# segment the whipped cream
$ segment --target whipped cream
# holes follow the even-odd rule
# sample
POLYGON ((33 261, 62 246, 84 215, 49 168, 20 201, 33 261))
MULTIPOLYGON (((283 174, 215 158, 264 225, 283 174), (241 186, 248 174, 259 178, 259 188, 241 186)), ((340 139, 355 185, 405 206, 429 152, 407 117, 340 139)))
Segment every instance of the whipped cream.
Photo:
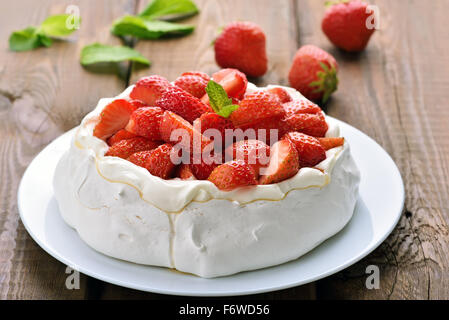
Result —
MULTIPOLYGON (((74 136, 69 150, 61 159, 56 169, 54 180, 55 194, 64 220, 78 231, 81 238, 94 249, 116 258, 138 263, 168 267, 205 277, 215 277, 275 265, 297 258, 340 230, 351 218, 357 197, 360 175, 350 153, 348 144, 326 151, 327 158, 316 167, 322 170, 303 168, 293 177, 277 184, 245 187, 226 192, 220 190, 210 181, 172 179, 167 181, 152 175, 146 170, 120 158, 103 156, 108 148, 107 143, 91 135, 104 107, 115 99, 128 99, 132 86, 118 96, 110 99, 101 99, 96 108, 84 118, 74 136)), ((327 116, 329 128, 326 136, 339 136, 339 128, 336 122, 327 116)), ((293 88, 281 87, 287 90, 293 99, 305 99, 293 88)), ((249 83, 247 93, 259 89, 249 83)))

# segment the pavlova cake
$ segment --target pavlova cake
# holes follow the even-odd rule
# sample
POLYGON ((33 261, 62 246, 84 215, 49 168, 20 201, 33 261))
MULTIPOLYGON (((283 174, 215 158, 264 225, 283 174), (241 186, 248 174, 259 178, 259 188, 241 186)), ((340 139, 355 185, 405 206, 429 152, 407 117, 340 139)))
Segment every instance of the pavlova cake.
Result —
POLYGON ((115 98, 101 99, 95 109, 85 117, 75 133, 69 149, 59 161, 54 178, 54 190, 63 219, 77 231, 82 240, 97 251, 112 257, 136 263, 170 268, 208 278, 227 275, 277 265, 298 258, 341 230, 351 218, 358 195, 359 172, 351 156, 348 143, 340 136, 338 124, 323 113, 321 109, 292 88, 277 86, 259 88, 248 82, 244 74, 234 69, 223 69, 212 76, 199 72, 186 72, 173 82, 156 75, 143 78, 115 98))

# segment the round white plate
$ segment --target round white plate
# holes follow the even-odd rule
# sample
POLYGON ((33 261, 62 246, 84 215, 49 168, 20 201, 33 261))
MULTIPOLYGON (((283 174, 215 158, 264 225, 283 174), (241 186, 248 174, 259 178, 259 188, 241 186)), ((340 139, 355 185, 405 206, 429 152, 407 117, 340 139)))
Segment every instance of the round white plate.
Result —
POLYGON ((377 143, 357 129, 339 121, 342 134, 350 144, 352 153, 361 173, 360 194, 353 217, 342 231, 299 259, 277 266, 214 279, 205 279, 181 273, 164 268, 145 266, 111 258, 95 251, 86 245, 78 236, 75 230, 66 225, 59 213, 57 203, 54 197, 52 183, 55 167, 62 154, 68 149, 74 130, 69 131, 49 144, 32 162, 24 174, 18 192, 18 205, 22 221, 33 239, 48 253, 65 264, 89 276, 118 285, 135 289, 165 294, 196 296, 226 296, 252 294, 283 289, 300 285, 320 279, 335 273, 353 264, 363 258, 381 244, 394 228, 401 214, 404 201, 404 191, 403 184, 399 171, 390 157, 377 143))

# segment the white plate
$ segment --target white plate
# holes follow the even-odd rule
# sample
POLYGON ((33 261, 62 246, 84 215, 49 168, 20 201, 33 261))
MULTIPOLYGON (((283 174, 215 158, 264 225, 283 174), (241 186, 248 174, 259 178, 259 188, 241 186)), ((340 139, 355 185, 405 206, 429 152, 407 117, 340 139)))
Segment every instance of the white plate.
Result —
POLYGON ((394 228, 401 214, 404 201, 404 191, 402 179, 396 166, 388 154, 373 140, 358 130, 340 121, 342 134, 351 146, 351 151, 361 172, 360 194, 352 220, 342 231, 299 259, 277 266, 215 279, 204 279, 191 275, 184 274, 164 268, 144 266, 108 257, 91 249, 79 238, 75 230, 66 225, 60 215, 53 193, 52 179, 56 165, 63 152, 68 149, 74 130, 69 131, 49 144, 32 162, 24 174, 18 192, 18 205, 22 221, 33 239, 48 253, 65 264, 89 276, 118 285, 140 290, 166 294, 197 296, 224 296, 252 294, 283 289, 300 285, 320 279, 335 273, 353 264, 363 258, 381 244, 394 228))

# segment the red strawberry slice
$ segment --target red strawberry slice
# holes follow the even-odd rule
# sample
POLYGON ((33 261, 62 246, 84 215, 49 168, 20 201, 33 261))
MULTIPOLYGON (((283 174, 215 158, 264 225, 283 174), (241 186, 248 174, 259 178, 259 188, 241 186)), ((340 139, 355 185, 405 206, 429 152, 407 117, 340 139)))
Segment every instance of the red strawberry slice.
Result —
POLYGON ((148 105, 142 101, 138 100, 131 100, 130 103, 134 105, 137 108, 147 107, 150 105, 148 105))
POLYGON ((316 114, 296 114, 289 116, 285 119, 289 127, 290 131, 296 131, 304 133, 311 136, 318 137, 324 137, 328 129, 328 126, 322 113, 316 114))
POLYGON ((126 127, 126 130, 137 135, 153 140, 161 140, 160 129, 160 121, 164 112, 165 111, 158 107, 143 107, 136 110, 131 114, 130 119, 126 127))
POLYGON ((215 168, 209 176, 208 180, 215 184, 220 190, 227 191, 240 187, 252 185, 257 185, 256 175, 252 167, 243 161, 241 160, 234 160, 221 165, 215 168))
POLYGON ((129 138, 131 139, 122 140, 111 146, 105 154, 105 156, 113 156, 122 158, 126 159, 134 153, 142 151, 151 150, 155 148, 159 145, 158 143, 147 139, 142 137, 129 138))
POLYGON ((285 89, 278 87, 273 87, 266 90, 268 91, 268 92, 277 96, 281 103, 286 103, 292 101, 292 99, 291 97, 285 89))
POLYGON ((93 131, 93 135, 98 138, 105 140, 110 137, 118 131, 124 128, 128 122, 131 114, 136 110, 135 106, 126 100, 122 99, 117 99, 119 100, 115 100, 109 104, 102 110, 99 121, 96 125, 93 131))
POLYGON ((143 151, 134 153, 126 159, 129 161, 133 163, 138 166, 145 168, 146 164, 146 161, 150 158, 152 151, 153 150, 149 150, 147 151, 143 151))
POLYGON ((226 130, 232 130, 235 128, 233 124, 230 120, 219 115, 213 112, 209 112, 211 113, 206 113, 202 115, 199 119, 195 120, 193 125, 196 130, 200 132, 204 135, 214 141, 215 135, 218 133, 210 130, 208 129, 213 129, 217 130, 221 137, 222 142, 222 146, 224 146, 226 135, 226 130))
POLYGON ((202 163, 196 164, 197 163, 192 163, 189 165, 192 172, 195 177, 200 180, 205 180, 209 177, 211 173, 218 165, 213 162, 211 164, 207 164, 203 161, 200 162, 202 163))
POLYGON ((189 74, 185 74, 179 77, 174 81, 174 85, 182 89, 197 98, 202 98, 206 93, 205 89, 209 81, 202 76, 189 74))
POLYGON ((254 23, 238 21, 228 24, 220 35, 216 40, 214 44, 215 54, 215 58, 218 65, 224 68, 230 67, 239 69, 249 76, 256 77, 264 75, 267 71, 266 38, 262 29, 254 23))
POLYGON ((198 118, 204 113, 212 111, 210 107, 203 103, 197 98, 193 96, 189 93, 177 87, 173 86, 166 89, 162 94, 160 99, 156 101, 155 105, 161 108, 175 113, 179 115, 191 123, 198 118))
POLYGON ((260 121, 256 123, 244 126, 240 126, 239 128, 246 132, 246 130, 250 129, 254 130, 255 135, 255 139, 265 142, 267 145, 271 145, 281 139, 283 135, 291 131, 287 122, 284 118, 269 118, 260 121))
POLYGON ((314 103, 306 99, 299 99, 301 100, 297 100, 286 103, 283 104, 284 109, 286 112, 287 116, 289 116, 295 114, 302 114, 307 113, 314 114, 321 113, 321 110, 322 111, 320 107, 314 103))
POLYGON ((243 140, 235 143, 227 148, 225 151, 227 159, 229 158, 233 160, 242 160, 253 167, 254 171, 258 176, 260 167, 268 166, 270 155, 270 149, 268 145, 261 141, 257 140, 243 140))
POLYGON ((179 165, 176 173, 176 177, 178 177, 183 180, 196 180, 196 179, 191 169, 189 164, 185 164, 183 163, 179 165))
POLYGON ((325 150, 318 139, 299 132, 289 132, 286 136, 295 146, 297 150, 299 155, 299 159, 300 167, 312 167, 316 165, 322 161, 326 159, 326 155, 325 150))
POLYGON ((172 86, 168 80, 160 76, 156 75, 145 77, 138 80, 135 86, 130 94, 131 99, 139 100, 147 104, 147 105, 154 106, 155 102, 160 98, 162 94, 167 88, 172 86))
MULTIPOLYGON (((238 100, 242 99, 246 91, 247 87, 248 81, 245 75, 241 72, 235 69, 223 69, 212 75, 214 81, 221 85, 231 99, 238 99, 238 100)), ((202 97, 201 101, 206 104, 209 104, 209 98, 207 94, 202 97)))
POLYGON ((108 145, 111 146, 122 140, 124 140, 136 137, 137 135, 130 132, 124 129, 122 129, 120 130, 107 140, 108 145))
POLYGON ((164 141, 173 143, 174 144, 180 144, 182 148, 190 153, 200 153, 212 147, 211 140, 201 134, 200 132, 196 131, 190 123, 178 115, 167 110, 163 115, 160 124, 160 131, 161 137, 164 141))
POLYGON ((328 137, 326 138, 318 138, 319 141, 323 147, 326 151, 331 149, 334 148, 339 147, 344 145, 344 138, 342 137, 328 137))
POLYGON ((274 144, 271 148, 271 152, 270 161, 268 167, 261 170, 262 177, 258 180, 260 184, 270 184, 277 183, 286 179, 290 178, 295 175, 299 170, 299 156, 297 151, 294 145, 290 140, 286 139, 282 139, 274 144))
POLYGON ((203 72, 197 71, 191 71, 189 72, 185 72, 180 76, 197 76, 202 78, 206 81, 208 82, 210 79, 209 75, 203 72))
POLYGON ((256 91, 256 92, 249 94, 240 102, 240 106, 231 114, 230 119, 236 127, 254 124, 266 119, 277 119, 282 118, 285 114, 285 112, 277 97, 265 91, 256 91))
POLYGON ((171 154, 173 147, 171 144, 163 144, 150 151, 144 151, 135 153, 129 156, 127 160, 137 165, 147 169, 152 175, 157 176, 163 179, 167 179, 171 178, 175 170, 175 166, 171 160, 171 154))

